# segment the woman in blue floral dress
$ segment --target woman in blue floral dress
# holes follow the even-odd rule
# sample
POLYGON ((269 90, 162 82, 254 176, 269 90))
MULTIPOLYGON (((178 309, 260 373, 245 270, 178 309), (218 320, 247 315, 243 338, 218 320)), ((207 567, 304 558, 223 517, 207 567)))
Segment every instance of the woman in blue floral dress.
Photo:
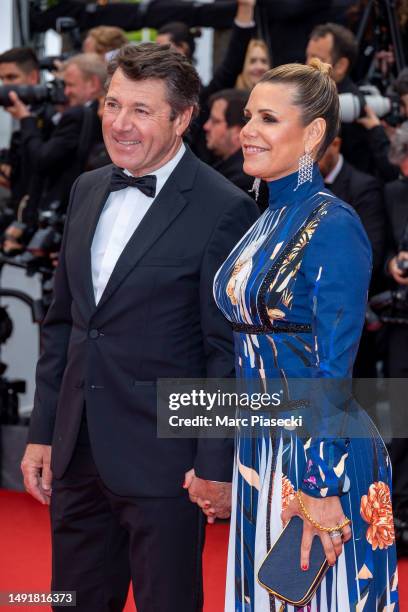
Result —
MULTIPOLYGON (((268 180, 270 206, 236 246, 215 277, 214 298, 234 328, 237 375, 249 389, 273 379, 285 382, 292 378, 350 378, 364 320, 371 265, 371 249, 359 219, 353 209, 325 189, 316 162, 338 130, 338 96, 327 66, 314 59, 310 66, 285 65, 268 72, 252 92, 246 108, 247 122, 241 133, 246 173, 268 180)), ((260 565, 282 529, 282 522, 297 514, 303 517, 303 539, 299 565, 307 572, 312 537, 320 537, 331 566, 309 605, 299 609, 287 604, 287 611, 322 612, 395 612, 399 611, 395 542, 391 502, 391 468, 386 448, 371 420, 362 410, 358 418, 364 437, 309 436, 306 440, 287 430, 273 435, 266 428, 256 439, 237 432, 225 611, 230 612, 265 612, 282 610, 282 602, 274 598, 255 578, 260 565), (322 527, 336 527, 348 516, 353 522, 336 534, 317 529, 307 520, 298 503, 297 490, 310 516, 322 527)))

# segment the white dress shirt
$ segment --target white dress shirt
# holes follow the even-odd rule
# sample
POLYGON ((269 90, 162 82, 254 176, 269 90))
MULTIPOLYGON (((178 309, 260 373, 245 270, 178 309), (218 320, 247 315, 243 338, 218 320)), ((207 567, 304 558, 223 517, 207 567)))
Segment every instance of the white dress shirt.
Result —
MULTIPOLYGON (((126 245, 155 199, 147 196, 135 187, 128 187, 119 191, 113 192, 109 195, 98 222, 92 243, 91 250, 92 278, 96 305, 98 303, 120 256, 126 245)), ((176 155, 168 162, 153 173, 157 177, 156 190, 156 198, 169 177, 181 159, 186 149, 185 145, 182 143, 176 155)), ((132 174, 125 169, 126 174, 132 174)))

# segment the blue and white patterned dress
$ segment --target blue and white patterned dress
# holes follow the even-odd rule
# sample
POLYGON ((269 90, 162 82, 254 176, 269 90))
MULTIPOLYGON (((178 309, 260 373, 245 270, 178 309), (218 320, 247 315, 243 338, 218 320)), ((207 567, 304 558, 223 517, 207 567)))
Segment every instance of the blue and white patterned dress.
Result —
MULTIPOLYGON (((328 192, 315 165, 312 181, 297 188, 297 173, 269 183, 269 207, 233 250, 216 275, 213 292, 218 306, 232 323, 234 331, 237 377, 243 379, 248 388, 266 379, 313 378, 350 378, 363 324, 371 266, 371 249, 360 220, 352 208, 328 192)), ((391 500, 391 467, 384 443, 368 416, 362 413, 363 427, 368 434, 361 438, 298 438, 294 432, 271 436, 267 430, 254 439, 237 432, 225 610, 229 612, 266 612, 280 610, 281 603, 256 582, 257 570, 282 528, 280 514, 298 488, 315 497, 340 495, 345 515, 352 519, 353 538, 345 547, 334 568, 330 568, 310 605, 297 609, 312 612, 398 612, 397 567, 391 500)), ((288 604, 287 612, 295 609, 288 604)))

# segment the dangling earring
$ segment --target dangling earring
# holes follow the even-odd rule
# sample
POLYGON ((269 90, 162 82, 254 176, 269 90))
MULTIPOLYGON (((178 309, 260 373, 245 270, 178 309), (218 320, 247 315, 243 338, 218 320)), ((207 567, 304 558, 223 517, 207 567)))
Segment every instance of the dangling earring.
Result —
POLYGON ((298 181, 297 185, 294 190, 295 191, 303 184, 307 182, 312 182, 313 176, 313 169, 314 161, 312 157, 309 152, 305 152, 299 159, 298 176, 298 181))
POLYGON ((252 187, 249 191, 248 193, 254 193, 255 195, 255 201, 257 202, 259 195, 260 187, 261 183, 261 179, 259 178, 255 178, 252 187))

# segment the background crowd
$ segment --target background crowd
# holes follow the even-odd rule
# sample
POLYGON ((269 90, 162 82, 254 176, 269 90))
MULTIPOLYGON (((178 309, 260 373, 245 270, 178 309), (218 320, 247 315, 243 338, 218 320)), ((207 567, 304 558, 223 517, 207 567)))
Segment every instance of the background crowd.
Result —
MULTIPOLYGON (((193 152, 240 188, 251 193, 253 179, 243 173, 239 134, 244 122, 244 110, 250 90, 270 67, 291 61, 308 62, 313 56, 331 64, 341 101, 342 122, 341 131, 318 164, 328 189, 357 210, 373 248, 373 271, 367 316, 354 373, 357 378, 406 378, 408 374, 408 68, 404 68, 407 57, 408 2, 400 1, 392 11, 389 2, 261 1, 251 0, 219 1, 209 4, 157 0, 138 4, 114 3, 89 5, 78 1, 63 1, 42 13, 33 2, 31 13, 32 44, 8 50, 0 55, 0 111, 12 115, 15 127, 8 148, 0 152, 0 184, 2 188, 0 219, 2 261, 13 260, 30 269, 43 271, 45 308, 55 265, 71 186, 80 173, 111 163, 100 134, 107 60, 133 36, 129 32, 144 27, 156 28, 150 36, 160 44, 169 43, 194 63, 196 41, 202 27, 216 28, 214 69, 212 79, 201 88, 200 111, 186 139, 193 152), (48 59, 35 44, 47 28, 56 28, 61 17, 69 18, 64 37, 64 56, 48 59), (44 73, 54 74, 45 87, 44 73)), ((408 439, 395 437, 389 442, 394 469, 394 506, 399 554, 408 554, 408 439)), ((389 397, 392 431, 397 433, 405 413, 405 398, 396 392, 389 397)), ((256 201, 262 212, 267 205, 267 185, 262 184, 256 201)))

